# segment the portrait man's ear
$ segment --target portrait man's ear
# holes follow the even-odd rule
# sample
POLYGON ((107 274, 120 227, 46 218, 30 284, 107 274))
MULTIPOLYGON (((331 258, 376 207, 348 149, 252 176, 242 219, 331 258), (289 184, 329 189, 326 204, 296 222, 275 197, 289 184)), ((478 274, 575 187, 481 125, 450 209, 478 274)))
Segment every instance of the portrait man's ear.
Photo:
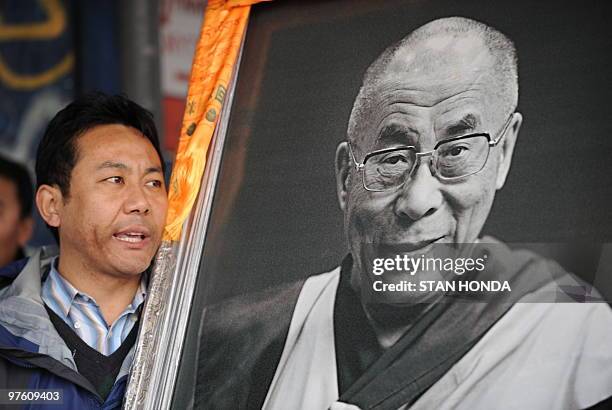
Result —
POLYGON ((350 170, 353 164, 350 158, 349 146, 347 141, 343 141, 337 146, 335 161, 335 167, 337 191, 338 200, 341 210, 344 211, 345 209, 348 192, 348 179, 350 174, 350 170))
POLYGON ((63 197, 61 191, 58 187, 46 185, 41 185, 36 192, 36 205, 43 220, 50 226, 57 228, 61 225, 61 213, 63 202, 63 197))
POLYGON ((521 113, 515 112, 512 119, 505 136, 504 135, 500 145, 501 152, 499 160, 496 184, 497 191, 503 187, 511 165, 512 157, 516 141, 523 119, 521 113))

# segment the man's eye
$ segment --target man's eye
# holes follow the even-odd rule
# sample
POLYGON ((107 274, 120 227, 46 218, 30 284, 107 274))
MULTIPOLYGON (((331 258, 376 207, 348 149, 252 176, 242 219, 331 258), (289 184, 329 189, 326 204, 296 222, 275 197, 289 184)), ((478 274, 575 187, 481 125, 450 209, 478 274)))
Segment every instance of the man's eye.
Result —
POLYGON ((382 162, 386 164, 396 164, 400 162, 407 162, 407 160, 405 156, 396 154, 397 155, 391 155, 384 158, 382 162))
POLYGON ((150 186, 157 188, 161 188, 163 185, 162 181, 160 180, 155 180, 147 182, 147 185, 150 186))
POLYGON ((123 184, 124 182, 124 181, 123 177, 118 176, 115 176, 108 178, 105 180, 114 184, 123 184))
POLYGON ((457 145, 457 146, 450 147, 446 150, 443 153, 444 156, 449 157, 457 157, 467 153, 465 152, 470 150, 466 147, 457 145))
POLYGON ((458 147, 453 147, 450 152, 450 153, 452 156, 456 156, 461 155, 461 153, 467 148, 463 147, 460 147, 460 146, 458 147))

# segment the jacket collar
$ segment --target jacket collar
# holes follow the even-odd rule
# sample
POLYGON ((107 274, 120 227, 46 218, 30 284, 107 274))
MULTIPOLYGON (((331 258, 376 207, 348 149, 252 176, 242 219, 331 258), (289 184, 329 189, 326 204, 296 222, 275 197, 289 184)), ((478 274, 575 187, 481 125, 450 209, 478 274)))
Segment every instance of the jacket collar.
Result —
MULTIPOLYGON (((59 361, 70 368, 76 371, 76 366, 70 351, 53 326, 44 307, 41 297, 41 283, 49 268, 55 254, 46 249, 42 249, 37 251, 31 256, 23 269, 15 278, 12 283, 0 291, 0 325, 13 336, 16 345, 21 338, 27 340, 32 348, 38 350, 33 352, 47 355, 59 361)), ((13 348, 17 346, 1 346, 7 348, 13 348)))
MULTIPOLYGON (((24 349, 31 352, 47 355, 63 364, 74 371, 78 371, 70 350, 56 330, 50 320, 43 303, 41 296, 42 280, 48 273, 52 262, 57 254, 57 247, 43 247, 32 254, 26 263, 22 261, 17 262, 24 267, 18 274, 9 270, 6 274, 0 274, 8 279, 15 277, 11 284, 0 290, 0 326, 7 330, 16 339, 24 339, 28 341, 27 345, 34 345, 39 350, 24 349)), ((135 350, 135 344, 128 353, 117 376, 116 381, 120 380, 126 376, 131 368, 135 350)), ((0 346, 0 350, 4 348, 12 349, 21 347, 15 346, 0 346)))

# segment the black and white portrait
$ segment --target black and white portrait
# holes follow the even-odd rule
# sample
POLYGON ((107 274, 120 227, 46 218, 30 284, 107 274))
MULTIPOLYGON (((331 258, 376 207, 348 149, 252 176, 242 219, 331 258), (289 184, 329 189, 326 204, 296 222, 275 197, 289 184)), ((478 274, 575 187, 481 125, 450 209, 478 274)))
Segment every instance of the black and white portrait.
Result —
POLYGON ((198 409, 338 409, 585 409, 612 397, 612 362, 611 257, 612 142, 610 136, 610 7, 605 2, 393 1, 275 2, 254 6, 243 48, 185 344, 177 390, 198 409), (436 265, 442 248, 446 258, 436 265))

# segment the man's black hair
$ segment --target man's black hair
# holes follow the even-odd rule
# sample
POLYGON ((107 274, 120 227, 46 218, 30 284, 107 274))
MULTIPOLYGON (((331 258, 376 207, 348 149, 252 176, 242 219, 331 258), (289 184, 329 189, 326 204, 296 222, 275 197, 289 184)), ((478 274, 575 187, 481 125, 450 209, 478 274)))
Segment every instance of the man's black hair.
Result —
MULTIPOLYGON (((164 173, 165 167, 153 115, 149 111, 122 95, 108 95, 101 92, 92 92, 78 98, 59 111, 49 123, 38 147, 36 158, 36 172, 37 188, 43 185, 57 186, 65 198, 69 198, 71 173, 78 160, 77 139, 92 128, 102 125, 121 124, 135 129, 151 142, 159 157, 164 173)), ((59 236, 56 228, 49 227, 56 239, 59 244, 59 236)))
POLYGON ((33 187, 31 178, 28 169, 23 165, 0 155, 0 177, 4 178, 15 184, 17 196, 20 208, 20 215, 21 219, 31 216, 33 204, 33 187))

